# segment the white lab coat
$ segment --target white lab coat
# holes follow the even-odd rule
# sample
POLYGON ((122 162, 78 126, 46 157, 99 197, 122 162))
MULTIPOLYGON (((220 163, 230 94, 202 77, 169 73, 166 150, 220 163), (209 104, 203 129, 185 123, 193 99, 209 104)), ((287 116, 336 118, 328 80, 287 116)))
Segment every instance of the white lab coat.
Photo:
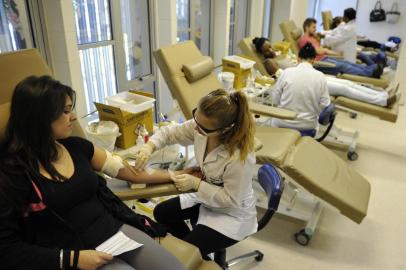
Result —
POLYGON ((271 91, 272 103, 279 107, 288 109, 298 113, 298 114, 295 120, 283 120, 275 118, 272 119, 272 126, 290 128, 301 130, 305 130, 316 129, 318 125, 318 117, 324 107, 328 106, 330 103, 330 98, 325 77, 324 74, 314 69, 310 63, 306 62, 302 62, 298 66, 285 69, 280 77, 279 77, 275 86, 271 91))
POLYGON ((344 24, 340 24, 337 28, 327 33, 324 39, 324 45, 331 46, 332 50, 339 52, 343 52, 344 55, 344 59, 353 63, 356 63, 357 45, 357 36, 355 19, 344 24))
POLYGON ((194 193, 180 194, 181 209, 192 207, 197 204, 201 204, 199 212, 198 224, 202 224, 211 228, 234 240, 240 241, 257 231, 256 200, 252 184, 252 178, 255 172, 256 157, 254 153, 250 153, 244 163, 240 161, 238 150, 231 156, 222 144, 208 154, 205 160, 203 159, 207 143, 207 137, 200 134, 195 130, 196 124, 193 119, 181 124, 175 124, 168 126, 162 127, 149 139, 158 149, 167 145, 178 143, 184 146, 194 144, 194 148, 196 160, 206 178, 206 181, 202 181, 198 191, 194 193))

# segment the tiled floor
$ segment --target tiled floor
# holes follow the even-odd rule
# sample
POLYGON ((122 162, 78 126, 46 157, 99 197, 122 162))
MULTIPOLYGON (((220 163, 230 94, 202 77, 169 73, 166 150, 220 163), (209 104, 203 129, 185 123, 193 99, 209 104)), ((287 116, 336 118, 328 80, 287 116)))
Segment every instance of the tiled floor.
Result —
POLYGON ((318 228, 309 246, 304 247, 297 245, 292 236, 297 231, 304 225, 295 220, 280 216, 276 216, 264 230, 228 249, 228 258, 257 248, 265 254, 264 260, 259 263, 252 262, 233 267, 232 269, 282 270, 298 269, 302 270, 313 269, 383 269, 406 270, 406 183, 406 107, 402 106, 400 110, 399 118, 396 124, 389 123, 366 115, 359 115, 358 119, 352 120, 345 114, 339 114, 337 124, 345 128, 361 130, 358 147, 359 159, 354 162, 347 162, 370 181, 372 188, 368 215, 360 225, 356 224, 333 209, 325 209, 321 217, 318 228))

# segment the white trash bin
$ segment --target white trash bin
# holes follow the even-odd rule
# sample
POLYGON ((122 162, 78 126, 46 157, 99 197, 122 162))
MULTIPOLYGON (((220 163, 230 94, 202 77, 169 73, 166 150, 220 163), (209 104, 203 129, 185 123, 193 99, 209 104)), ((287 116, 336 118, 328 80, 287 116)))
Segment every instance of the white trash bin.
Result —
POLYGON ((86 129, 86 133, 89 140, 97 146, 105 149, 113 153, 116 140, 116 138, 120 136, 119 128, 117 124, 111 121, 100 121, 96 122, 89 123, 86 129))

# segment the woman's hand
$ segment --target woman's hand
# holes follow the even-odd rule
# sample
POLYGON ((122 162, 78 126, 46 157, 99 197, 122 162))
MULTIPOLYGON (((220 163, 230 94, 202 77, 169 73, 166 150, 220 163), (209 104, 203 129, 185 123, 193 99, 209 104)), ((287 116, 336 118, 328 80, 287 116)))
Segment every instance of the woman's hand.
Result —
POLYGON ((181 174, 179 175, 173 175, 171 178, 174 183, 176 187, 179 191, 184 192, 191 190, 193 190, 197 191, 199 188, 201 180, 202 179, 189 174, 181 174))
POLYGON ((185 174, 189 174, 202 179, 204 175, 203 174, 200 167, 196 166, 194 167, 192 167, 184 169, 179 171, 175 171, 175 175, 185 174))
POLYGON ((155 145, 153 143, 149 142, 142 146, 136 154, 136 161, 134 167, 137 170, 143 170, 150 158, 155 149, 155 145))
MULTIPOLYGON (((106 264, 113 259, 113 256, 109 254, 102 252, 94 250, 81 250, 79 254, 78 267, 79 269, 84 270, 95 270, 102 266, 106 264)), ((73 258, 73 255, 70 257, 73 258)))

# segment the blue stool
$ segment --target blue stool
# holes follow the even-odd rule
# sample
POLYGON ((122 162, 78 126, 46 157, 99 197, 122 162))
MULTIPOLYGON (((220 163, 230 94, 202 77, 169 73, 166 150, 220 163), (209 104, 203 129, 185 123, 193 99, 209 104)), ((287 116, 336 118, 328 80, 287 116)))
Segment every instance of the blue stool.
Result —
MULTIPOLYGON (((273 165, 269 164, 265 164, 259 168, 258 173, 258 181, 265 192, 267 196, 268 202, 268 206, 266 211, 262 217, 258 222, 258 231, 262 230, 266 226, 273 216, 273 214, 277 211, 281 197, 284 187, 284 182, 283 178, 278 171, 273 165)), ((264 256, 262 252, 258 250, 239 256, 228 261, 226 261, 226 250, 224 249, 219 251, 215 252, 215 261, 224 269, 229 269, 229 267, 247 259, 254 258, 258 262, 262 260, 264 256)))
MULTIPOLYGON (((316 139, 319 142, 323 141, 327 136, 333 126, 335 119, 337 114, 335 110, 335 106, 333 103, 329 103, 331 104, 329 105, 323 109, 319 116, 318 121, 320 125, 326 126, 328 125, 327 129, 325 131, 322 135, 322 136, 316 139)), ((310 130, 298 130, 301 134, 301 136, 309 136, 314 138, 316 136, 316 132, 318 132, 314 129, 310 130)))

